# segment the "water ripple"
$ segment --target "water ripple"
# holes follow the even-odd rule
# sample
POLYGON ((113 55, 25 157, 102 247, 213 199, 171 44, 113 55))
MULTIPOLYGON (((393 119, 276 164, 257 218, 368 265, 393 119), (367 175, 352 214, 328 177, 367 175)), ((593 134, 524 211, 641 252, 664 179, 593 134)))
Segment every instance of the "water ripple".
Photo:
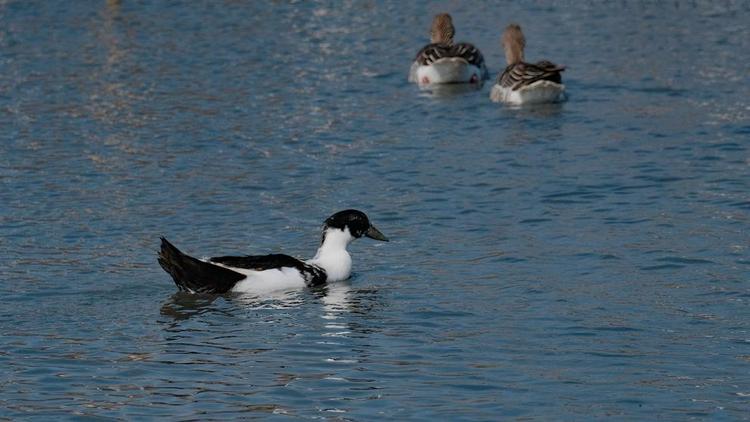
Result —
POLYGON ((4 305, 0 310, 0 419, 267 419, 398 420, 597 419, 746 419, 748 344, 747 169, 748 91, 747 78, 748 2, 616 4, 484 4, 469 8, 444 7, 453 15, 459 37, 479 45, 493 74, 505 68, 497 25, 508 15, 525 27, 529 58, 565 62, 569 101, 549 106, 512 108, 488 102, 489 86, 422 90, 406 82, 409 61, 425 38, 433 6, 416 3, 263 3, 145 4, 123 1, 92 3, 0 1, 0 117, 4 130, 0 150, 0 274, 4 305), (154 260, 159 236, 167 236, 197 254, 282 252, 309 258, 317 248, 321 220, 333 210, 363 208, 393 241, 383 245, 361 240, 351 245, 355 275, 347 282, 269 297, 183 295, 154 260))

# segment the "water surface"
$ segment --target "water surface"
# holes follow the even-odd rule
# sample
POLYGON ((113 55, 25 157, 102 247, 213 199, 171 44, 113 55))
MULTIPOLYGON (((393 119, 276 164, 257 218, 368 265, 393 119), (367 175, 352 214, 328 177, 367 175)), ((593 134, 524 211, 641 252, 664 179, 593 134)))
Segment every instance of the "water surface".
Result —
POLYGON ((746 2, 611 3, 555 2, 509 3, 309 2, 299 3, 227 2, 144 3, 0 1, 0 134, 0 419, 168 419, 493 420, 691 420, 748 420, 750 413, 750 257, 748 248, 750 101, 750 8, 746 2), (154 258, 161 234, 192 255, 282 252, 309 258, 315 252, 323 219, 337 210, 354 207, 365 210, 392 242, 358 241, 351 246, 355 274, 348 282, 266 298, 181 296, 154 258), (511 20, 522 24, 527 36, 527 60, 549 59, 569 66, 564 76, 570 99, 562 105, 514 109, 489 102, 489 84, 478 92, 440 94, 421 91, 405 82, 411 59, 426 40, 432 14, 452 12, 459 39, 473 42, 483 51, 493 75, 504 67, 499 32, 511 20))

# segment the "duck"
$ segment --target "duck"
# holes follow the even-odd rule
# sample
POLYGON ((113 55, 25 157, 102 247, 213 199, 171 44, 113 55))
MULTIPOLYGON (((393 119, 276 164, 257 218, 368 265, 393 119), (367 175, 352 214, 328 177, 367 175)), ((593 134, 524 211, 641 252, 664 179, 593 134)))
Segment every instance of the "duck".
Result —
POLYGON ((453 39, 455 32, 451 16, 447 13, 440 13, 434 17, 431 28, 431 43, 422 48, 417 54, 409 71, 409 82, 416 82, 421 86, 433 84, 442 84, 463 83, 480 84, 489 77, 483 56, 477 47, 469 43, 454 43, 453 39))
POLYGON ((188 255, 182 252, 165 238, 161 237, 161 247, 158 253, 158 263, 172 277, 179 291, 191 293, 223 294, 228 292, 261 294, 265 292, 296 289, 347 280, 351 276, 352 260, 346 248, 353 240, 363 237, 388 242, 388 238, 370 223, 368 216, 363 211, 348 209, 335 213, 323 222, 321 243, 314 257, 308 260, 302 260, 288 255, 280 254, 233 256, 222 256, 200 259, 188 255))
POLYGON ((518 105, 523 104, 532 104, 558 102, 564 99, 565 86, 562 82, 561 72, 565 71, 565 66, 555 64, 547 60, 543 60, 533 64, 524 61, 525 38, 520 26, 516 24, 510 24, 505 30, 502 36, 502 42, 507 63, 505 70, 499 74, 490 92, 490 97, 492 101, 518 105))

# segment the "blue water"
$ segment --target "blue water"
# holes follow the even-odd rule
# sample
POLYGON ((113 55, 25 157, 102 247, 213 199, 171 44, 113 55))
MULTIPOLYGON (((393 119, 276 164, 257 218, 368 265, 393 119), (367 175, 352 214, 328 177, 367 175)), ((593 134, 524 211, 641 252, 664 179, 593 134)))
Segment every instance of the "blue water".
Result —
POLYGON ((358 420, 750 420, 750 55, 750 3, 742 1, 692 2, 480 2, 301 2, 10 2, 0 4, 0 419, 65 420, 231 420, 240 418, 358 420), (159 235, 166 236, 189 254, 205 255, 282 252, 309 258, 315 251, 324 217, 351 206, 364 210, 392 242, 357 241, 351 247, 355 273, 348 282, 266 298, 182 296, 156 262, 159 235), (504 67, 499 35, 509 21, 520 22, 527 36, 527 60, 548 59, 565 64, 569 101, 560 105, 515 109, 489 102, 489 83, 480 92, 448 93, 421 91, 405 81, 411 58, 426 41, 432 14, 452 12, 458 37, 481 48, 494 75, 504 67))

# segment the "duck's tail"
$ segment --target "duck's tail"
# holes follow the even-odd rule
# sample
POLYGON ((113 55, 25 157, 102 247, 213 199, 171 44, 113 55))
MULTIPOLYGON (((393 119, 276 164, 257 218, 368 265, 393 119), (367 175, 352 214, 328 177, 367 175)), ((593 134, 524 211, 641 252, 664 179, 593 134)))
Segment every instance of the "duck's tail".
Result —
POLYGON ((161 247, 158 257, 158 262, 165 271, 171 275, 179 290, 194 293, 227 293, 238 281, 244 279, 244 275, 223 267, 205 262, 184 254, 162 236, 161 239, 161 247))

